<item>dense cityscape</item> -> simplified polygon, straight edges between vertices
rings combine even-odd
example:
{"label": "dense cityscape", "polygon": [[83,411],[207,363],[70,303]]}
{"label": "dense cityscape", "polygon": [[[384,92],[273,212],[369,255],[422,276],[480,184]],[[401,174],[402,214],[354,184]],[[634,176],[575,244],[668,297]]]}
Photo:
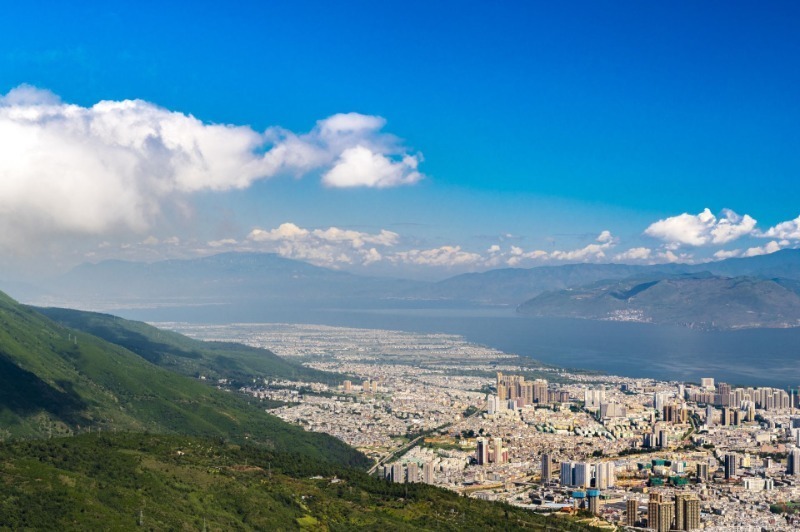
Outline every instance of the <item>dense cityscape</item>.
{"label": "dense cityscape", "polygon": [[233,341],[270,349],[282,356],[302,361],[304,365],[345,376],[340,382],[267,381],[255,382],[244,391],[270,402],[270,412],[309,431],[328,433],[360,450],[375,461],[370,472],[394,483],[423,482],[444,487],[466,496],[506,502],[538,512],[579,515],[595,526],[642,528],[656,530],[789,530],[800,524],[794,513],[800,494],[800,426],[795,390],[739,386],[717,381],[711,376],[699,376],[696,383],[670,382],[598,374],[548,366],[467,342],[460,336],[306,325],[271,324],[199,325],[162,322],[161,326],[199,339]]}

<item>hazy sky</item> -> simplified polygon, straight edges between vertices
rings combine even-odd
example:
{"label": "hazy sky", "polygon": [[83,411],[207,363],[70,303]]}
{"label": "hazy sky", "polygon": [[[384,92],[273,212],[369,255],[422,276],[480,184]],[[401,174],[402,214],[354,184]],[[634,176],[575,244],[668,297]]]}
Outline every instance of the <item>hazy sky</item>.
{"label": "hazy sky", "polygon": [[170,3],[137,1],[119,5],[22,1],[6,7],[0,21],[0,207],[0,278],[20,278],[61,271],[79,262],[112,258],[150,260],[236,250],[261,250],[355,271],[438,278],[463,271],[584,261],[629,262],[699,261],[769,252],[800,244],[800,4],[793,2],[314,2]]}

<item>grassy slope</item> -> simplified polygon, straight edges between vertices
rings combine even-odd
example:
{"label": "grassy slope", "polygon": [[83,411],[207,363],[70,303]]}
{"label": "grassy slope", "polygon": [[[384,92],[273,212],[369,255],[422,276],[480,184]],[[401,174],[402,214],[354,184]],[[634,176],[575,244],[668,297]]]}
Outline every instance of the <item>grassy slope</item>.
{"label": "grassy slope", "polygon": [[249,446],[242,447],[186,437],[133,434],[94,434],[68,438],[0,445],[0,528],[41,528],[65,530],[132,529],[141,521],[146,529],[202,529],[204,524],[210,530],[285,530],[306,527],[318,530],[350,530],[354,529],[415,530],[588,530],[579,524],[560,518],[547,518],[505,505],[464,498],[451,492],[425,485],[392,485],[358,471],[296,459],[292,456]]}
{"label": "grassy slope", "polygon": [[128,349],[155,364],[188,376],[204,375],[213,379],[225,378],[244,383],[251,382],[252,377],[258,377],[314,380],[322,382],[335,382],[345,377],[316,370],[286,360],[265,349],[260,349],[233,343],[205,342],[195,340],[174,332],[161,330],[142,322],[127,320],[106,314],[59,308],[36,308],[38,312],[65,326],[83,331]]}
{"label": "grassy slope", "polygon": [[159,367],[126,349],[87,334],[66,328],[0,294],[0,438],[25,438],[78,433],[90,430],[124,430],[177,433],[242,441],[251,440],[278,450],[292,450],[319,459],[328,459],[355,465],[365,464],[365,457],[334,438],[321,434],[307,433],[268,414],[254,401],[238,394],[226,392]]}

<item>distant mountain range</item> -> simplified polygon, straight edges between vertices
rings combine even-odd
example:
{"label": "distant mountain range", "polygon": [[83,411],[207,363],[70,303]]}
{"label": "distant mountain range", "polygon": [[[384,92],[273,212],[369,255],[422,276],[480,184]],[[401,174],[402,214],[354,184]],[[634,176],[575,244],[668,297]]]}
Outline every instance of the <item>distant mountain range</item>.
{"label": "distant mountain range", "polygon": [[707,274],[687,274],[664,277],[636,277],[618,281],[603,281],[584,287],[543,293],[523,303],[518,309],[520,313],[532,316],[565,317],[601,320],[630,321],[680,325],[698,329],[730,329],[760,327],[800,327],[800,282],[778,279],[762,279],[748,276],[728,277]]}
{"label": "distant mountain range", "polygon": [[[518,308],[522,314],[541,316],[574,316],[592,319],[609,319],[609,313],[649,311],[645,320],[662,323],[709,324],[719,328],[796,326],[792,281],[800,281],[800,250],[783,250],[772,254],[700,264],[625,265],[621,264],[574,264],[528,268],[509,268],[459,275],[437,282],[363,276],[321,267],[267,253],[227,253],[196,259],[163,261],[151,263],[112,261],[81,265],[37,291],[28,285],[9,286],[28,300],[41,304],[98,309],[165,306],[236,305],[356,307],[439,305],[456,306],[495,305]],[[619,303],[598,296],[605,289],[616,294],[632,283],[663,281],[677,283],[683,298],[672,298],[656,313],[654,300],[645,308],[621,307]],[[726,294],[725,307],[699,306],[699,302],[717,301],[722,285],[732,287]],[[644,306],[643,297],[656,298],[661,287],[654,286],[636,301]],[[579,300],[561,292],[581,288],[587,296]],[[756,283],[757,289],[743,290],[749,283]],[[780,308],[767,304],[778,301]],[[724,319],[720,313],[729,312]]]}

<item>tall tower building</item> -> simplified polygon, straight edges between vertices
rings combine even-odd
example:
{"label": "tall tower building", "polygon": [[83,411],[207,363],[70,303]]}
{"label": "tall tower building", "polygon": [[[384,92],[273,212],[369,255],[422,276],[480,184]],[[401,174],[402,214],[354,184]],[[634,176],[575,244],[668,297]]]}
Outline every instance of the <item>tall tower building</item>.
{"label": "tall tower building", "polygon": [[700,529],[700,500],[695,496],[693,496],[684,500],[684,519],[683,530],[696,530]]}
{"label": "tall tower building", "polygon": [[503,445],[502,438],[494,437],[492,441],[494,452],[494,457],[495,463],[501,464],[505,463],[503,453]]}
{"label": "tall tower building", "polygon": [[423,482],[427,484],[434,484],[434,472],[433,463],[429,461],[423,465]]}
{"label": "tall tower building", "polygon": [[647,526],[653,529],[657,529],[659,521],[659,515],[660,505],[663,501],[663,495],[659,493],[655,493],[651,492],[649,498],[648,503]]}
{"label": "tall tower building", "polygon": [[595,489],[587,489],[587,495],[588,509],[591,514],[596,515],[600,514],[600,505],[599,490]]}
{"label": "tall tower building", "polygon": [[672,503],[666,501],[659,503],[658,520],[656,530],[659,532],[667,532],[672,528],[674,517],[674,507]]}
{"label": "tall tower building", "polygon": [[637,525],[636,524],[638,517],[638,500],[632,498],[627,500],[626,505],[626,522],[627,526],[633,527]]}
{"label": "tall tower building", "polygon": [[737,459],[736,455],[730,454],[726,454],[724,458],[724,475],[726,480],[738,476],[737,467]]}
{"label": "tall tower building", "polygon": [[685,500],[692,496],[687,492],[682,493],[680,492],[675,494],[674,502],[675,530],[684,530]]}
{"label": "tall tower building", "polygon": [[404,483],[405,480],[404,475],[404,469],[402,463],[397,462],[397,463],[392,464],[391,472],[392,478],[392,483]]}
{"label": "tall tower building", "polygon": [[591,464],[584,462],[579,462],[575,464],[575,485],[581,487],[586,488],[590,486],[591,480]]}
{"label": "tall tower building", "polygon": [[486,438],[478,438],[476,442],[476,458],[479,465],[487,465],[489,461],[488,456],[489,447],[488,442]]}
{"label": "tall tower building", "polygon": [[615,485],[615,467],[614,462],[601,462],[596,465],[596,487],[601,490],[610,488]]}
{"label": "tall tower building", "polygon": [[709,477],[708,467],[708,463],[697,463],[697,475],[698,479],[702,479],[703,481],[707,481]]}
{"label": "tall tower building", "polygon": [[417,483],[419,480],[419,465],[415,462],[409,462],[407,468],[407,483]]}
{"label": "tall tower building", "polygon": [[541,458],[541,480],[542,484],[546,484],[552,476],[552,457],[549,453],[544,453]]}
{"label": "tall tower building", "polygon": [[796,477],[800,477],[800,448],[795,447],[789,451],[788,455],[787,468],[786,475],[792,475]]}
{"label": "tall tower building", "polygon": [[570,486],[574,485],[573,475],[574,467],[572,462],[561,462],[560,471],[560,482],[562,486]]}
{"label": "tall tower building", "polygon": [[538,379],[533,382],[533,402],[539,404],[544,404],[548,403],[548,383],[546,380]]}

